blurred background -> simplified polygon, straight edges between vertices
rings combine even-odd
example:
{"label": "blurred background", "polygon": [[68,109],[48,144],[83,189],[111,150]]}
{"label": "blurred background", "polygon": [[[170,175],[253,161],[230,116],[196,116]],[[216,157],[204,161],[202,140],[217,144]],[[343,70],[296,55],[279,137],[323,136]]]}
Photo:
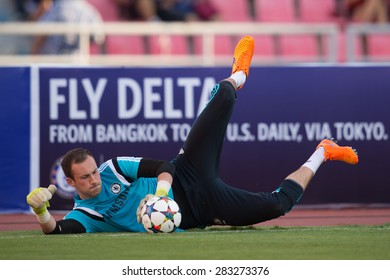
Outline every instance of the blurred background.
{"label": "blurred background", "polygon": [[254,60],[255,65],[272,65],[284,63],[315,63],[387,62],[390,58],[389,0],[200,0],[4,0],[0,0],[0,65],[24,64],[29,62],[112,65],[192,65],[226,65],[238,38],[244,34],[253,35],[256,39],[257,45]]}

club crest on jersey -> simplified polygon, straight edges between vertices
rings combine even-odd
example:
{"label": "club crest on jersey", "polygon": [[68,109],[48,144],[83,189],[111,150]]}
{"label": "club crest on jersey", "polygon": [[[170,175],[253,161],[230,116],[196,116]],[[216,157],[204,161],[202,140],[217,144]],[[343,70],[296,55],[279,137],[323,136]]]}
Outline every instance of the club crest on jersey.
{"label": "club crest on jersey", "polygon": [[121,189],[121,185],[118,183],[113,183],[110,188],[110,189],[113,194],[117,194],[120,193]]}

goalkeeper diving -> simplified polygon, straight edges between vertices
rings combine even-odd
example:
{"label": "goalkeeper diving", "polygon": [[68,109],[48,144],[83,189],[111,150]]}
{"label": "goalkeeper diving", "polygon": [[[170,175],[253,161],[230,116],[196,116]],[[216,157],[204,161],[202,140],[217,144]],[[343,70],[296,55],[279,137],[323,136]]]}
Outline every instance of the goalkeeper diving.
{"label": "goalkeeper diving", "polygon": [[214,225],[247,226],[277,218],[289,212],[299,200],[318,169],[325,161],[340,161],[353,165],[358,163],[358,157],[355,150],[347,146],[340,146],[332,140],[324,139],[318,144],[313,153],[298,169],[283,179],[273,192],[250,192],[242,189],[238,186],[229,186],[219,176],[219,163],[224,137],[237,97],[237,93],[244,85],[248,76],[254,49],[254,39],[250,36],[244,36],[238,43],[235,49],[231,75],[214,86],[208,103],[194,123],[179,153],[171,162],[146,158],[126,156],[111,159],[98,166],[91,152],[83,148],[77,148],[66,153],[61,163],[68,184],[75,188],[74,207],[62,220],[56,221],[48,210],[50,200],[55,192],[55,187],[33,189],[27,197],[27,202],[31,206],[44,233],[48,234],[110,232],[146,232],[140,220],[140,211],[150,196],[167,196],[175,200],[180,207],[182,219],[179,229],[203,228]]}

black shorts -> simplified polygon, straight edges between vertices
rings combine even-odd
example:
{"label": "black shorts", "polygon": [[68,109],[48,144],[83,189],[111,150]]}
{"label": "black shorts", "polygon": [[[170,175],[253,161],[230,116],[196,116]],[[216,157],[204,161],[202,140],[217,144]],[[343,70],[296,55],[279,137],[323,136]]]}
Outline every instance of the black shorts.
{"label": "black shorts", "polygon": [[172,187],[175,199],[182,211],[182,221],[180,228],[185,229],[198,227],[202,228],[212,225],[226,225],[241,226],[254,224],[279,217],[289,211],[302,196],[303,188],[291,180],[283,181],[279,188],[273,192],[251,192],[227,185],[218,176],[220,156],[226,131],[236,99],[236,91],[230,82],[223,81],[215,86],[211,94],[210,101],[194,123],[180,153],[173,161],[176,167]]}

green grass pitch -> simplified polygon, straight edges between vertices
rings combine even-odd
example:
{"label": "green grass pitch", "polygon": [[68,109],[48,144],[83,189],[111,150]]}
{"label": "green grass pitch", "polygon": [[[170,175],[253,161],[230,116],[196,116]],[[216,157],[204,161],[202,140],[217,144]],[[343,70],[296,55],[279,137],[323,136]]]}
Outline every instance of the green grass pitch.
{"label": "green grass pitch", "polygon": [[186,232],[170,234],[110,233],[67,235],[45,235],[39,231],[6,231],[0,232],[0,260],[69,260],[73,259],[88,260],[150,260],[154,259],[209,260],[309,260],[390,260],[390,224],[378,226],[339,226],[317,227],[246,227],[242,228],[226,227],[213,227],[202,230],[191,230]]}

